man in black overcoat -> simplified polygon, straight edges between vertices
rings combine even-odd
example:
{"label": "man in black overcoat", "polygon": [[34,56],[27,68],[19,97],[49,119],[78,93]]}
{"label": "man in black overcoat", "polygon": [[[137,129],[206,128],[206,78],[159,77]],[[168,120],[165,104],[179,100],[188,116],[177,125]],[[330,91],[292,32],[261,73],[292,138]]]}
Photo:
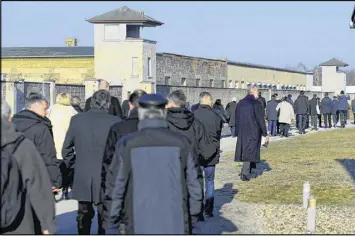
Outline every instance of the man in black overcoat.
{"label": "man in black overcoat", "polygon": [[248,95],[237,104],[236,115],[236,128],[237,140],[235,157],[235,161],[244,162],[241,173],[241,181],[249,181],[254,168],[256,170],[256,163],[260,162],[260,153],[261,143],[262,137],[266,137],[266,143],[269,139],[267,132],[262,105],[258,100],[258,89],[254,86],[248,87]]}
{"label": "man in black overcoat", "polygon": [[63,160],[68,168],[74,167],[74,179],[72,191],[72,198],[78,201],[78,208],[77,225],[79,234],[90,234],[91,225],[92,219],[95,214],[93,204],[97,205],[98,213],[98,234],[104,234],[103,221],[103,208],[102,203],[104,198],[101,183],[101,177],[103,162],[104,151],[107,138],[111,127],[116,123],[121,122],[120,118],[107,114],[110,103],[110,95],[108,91],[104,90],[99,90],[92,95],[91,102],[91,109],[87,112],[80,113],[72,117],[70,123],[63,146],[62,152]]}
{"label": "man in black overcoat", "polygon": [[[124,119],[124,114],[122,111],[119,99],[117,97],[111,96],[110,97],[110,105],[108,109],[108,113],[111,115],[116,116],[122,119],[123,117]],[[105,80],[100,80],[99,83],[99,90],[105,90],[109,92],[109,83]],[[85,109],[85,112],[89,111],[91,108],[91,97],[89,97],[86,101],[84,111]]]}

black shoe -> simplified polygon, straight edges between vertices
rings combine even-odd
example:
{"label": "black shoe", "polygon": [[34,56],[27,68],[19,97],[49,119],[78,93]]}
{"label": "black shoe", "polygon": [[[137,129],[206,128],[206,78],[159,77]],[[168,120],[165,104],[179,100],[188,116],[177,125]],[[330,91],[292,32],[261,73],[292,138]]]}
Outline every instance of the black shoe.
{"label": "black shoe", "polygon": [[205,221],[203,213],[201,213],[198,217],[198,221],[203,222]]}
{"label": "black shoe", "polygon": [[214,217],[213,213],[205,213],[206,218],[210,218]]}
{"label": "black shoe", "polygon": [[249,179],[246,175],[242,174],[241,175],[240,179],[243,181],[250,181],[250,177]]}

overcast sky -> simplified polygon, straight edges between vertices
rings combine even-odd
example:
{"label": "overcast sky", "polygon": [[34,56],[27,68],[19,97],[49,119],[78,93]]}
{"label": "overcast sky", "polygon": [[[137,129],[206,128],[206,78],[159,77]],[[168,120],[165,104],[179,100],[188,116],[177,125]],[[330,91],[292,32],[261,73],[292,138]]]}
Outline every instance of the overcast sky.
{"label": "overcast sky", "polygon": [[65,46],[64,42],[67,37],[76,37],[79,41],[79,46],[93,46],[93,25],[84,20],[121,7],[125,5],[135,10],[143,11],[147,15],[165,23],[162,27],[143,29],[142,37],[158,41],[156,51],[211,58],[228,58],[229,60],[261,64],[278,67],[295,66],[300,62],[304,63],[309,68],[335,57],[349,64],[355,69],[355,29],[349,30],[349,24],[351,15],[355,2],[184,2],[61,2],[15,2],[7,1],[2,3],[2,47],[30,47]]}

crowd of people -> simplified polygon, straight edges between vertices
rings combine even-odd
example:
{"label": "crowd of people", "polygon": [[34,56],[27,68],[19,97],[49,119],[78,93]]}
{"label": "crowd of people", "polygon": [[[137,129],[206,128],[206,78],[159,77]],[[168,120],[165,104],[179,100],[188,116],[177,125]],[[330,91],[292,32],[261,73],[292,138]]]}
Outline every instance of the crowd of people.
{"label": "crowd of people", "polygon": [[[1,234],[52,234],[56,233],[55,209],[56,195],[62,192],[62,200],[73,198],[78,201],[77,222],[77,234],[90,234],[92,221],[96,207],[98,215],[98,234],[193,234],[196,223],[214,216],[214,185],[215,173],[220,157],[220,143],[224,122],[230,126],[232,137],[238,137],[236,144],[235,161],[243,162],[240,178],[243,182],[255,177],[256,163],[260,162],[261,141],[264,136],[267,144],[270,135],[274,136],[278,134],[288,137],[291,121],[296,118],[300,134],[305,132],[309,114],[312,119],[311,125],[317,128],[317,114],[324,114],[325,127],[331,127],[331,115],[336,124],[340,118],[342,127],[346,120],[347,102],[348,98],[343,95],[332,101],[327,95],[320,102],[316,96],[309,101],[302,91],[299,97],[293,102],[290,96],[279,100],[276,93],[268,103],[255,86],[249,87],[247,96],[238,102],[235,98],[224,108],[219,98],[214,102],[210,93],[202,92],[199,96],[199,103],[190,106],[184,93],[180,90],[173,91],[165,98],[157,94],[148,94],[142,90],[134,90],[123,103],[109,94],[109,82],[100,79],[99,89],[86,101],[84,111],[80,106],[80,98],[63,93],[57,94],[56,103],[50,107],[48,101],[41,95],[34,92],[27,95],[25,109],[12,116],[10,106],[2,100],[1,115],[2,194],[1,211]],[[355,114],[355,98],[351,106]]]}

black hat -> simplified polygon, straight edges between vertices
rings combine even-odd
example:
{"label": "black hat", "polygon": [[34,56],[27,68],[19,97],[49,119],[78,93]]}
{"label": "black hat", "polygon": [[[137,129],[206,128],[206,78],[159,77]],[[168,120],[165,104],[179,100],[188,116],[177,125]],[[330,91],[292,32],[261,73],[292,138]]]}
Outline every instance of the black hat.
{"label": "black hat", "polygon": [[148,108],[152,107],[157,108],[165,108],[165,106],[168,102],[165,98],[158,94],[147,94],[142,96],[141,96],[138,103],[139,103],[139,107],[140,106],[143,108]]}
{"label": "black hat", "polygon": [[342,95],[346,94],[345,93],[343,90],[339,93]]}

